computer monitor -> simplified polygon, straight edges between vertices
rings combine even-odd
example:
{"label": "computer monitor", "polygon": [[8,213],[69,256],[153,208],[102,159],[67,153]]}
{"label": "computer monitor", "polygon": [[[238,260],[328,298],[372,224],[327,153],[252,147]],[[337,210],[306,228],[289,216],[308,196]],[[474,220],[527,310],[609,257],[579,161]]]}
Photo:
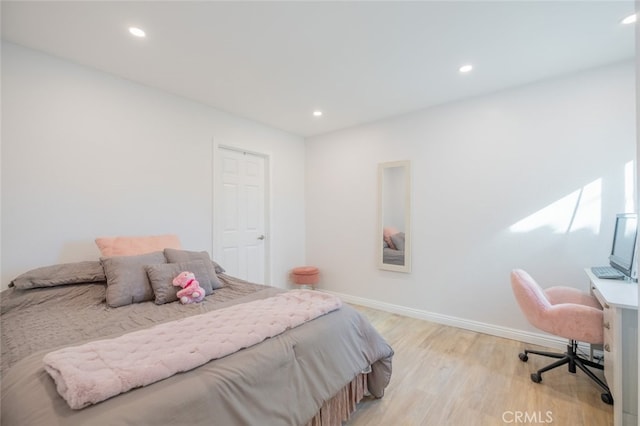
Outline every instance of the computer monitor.
{"label": "computer monitor", "polygon": [[610,266],[621,272],[626,276],[630,278],[636,278],[636,268],[634,267],[637,235],[637,215],[634,213],[626,213],[622,214],[617,214],[616,217],[613,242],[611,252],[609,259]]}

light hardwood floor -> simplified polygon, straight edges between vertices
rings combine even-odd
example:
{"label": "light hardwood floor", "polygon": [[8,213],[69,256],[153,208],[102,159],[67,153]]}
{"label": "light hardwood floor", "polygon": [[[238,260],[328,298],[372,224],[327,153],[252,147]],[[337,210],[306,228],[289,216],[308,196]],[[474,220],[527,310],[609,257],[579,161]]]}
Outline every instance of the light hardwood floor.
{"label": "light hardwood floor", "polygon": [[570,374],[564,366],[543,374],[543,381],[537,385],[530,380],[531,373],[554,360],[531,354],[527,363],[519,361],[518,354],[526,347],[533,349],[537,347],[516,341],[473,332],[358,306],[353,306],[368,318],[394,349],[392,379],[382,399],[365,399],[345,425],[352,426],[392,425],[397,426],[429,425],[440,426],[488,426],[497,425],[548,424],[560,426],[605,426],[613,424],[613,408],[600,400],[601,390],[580,370],[575,374]]}

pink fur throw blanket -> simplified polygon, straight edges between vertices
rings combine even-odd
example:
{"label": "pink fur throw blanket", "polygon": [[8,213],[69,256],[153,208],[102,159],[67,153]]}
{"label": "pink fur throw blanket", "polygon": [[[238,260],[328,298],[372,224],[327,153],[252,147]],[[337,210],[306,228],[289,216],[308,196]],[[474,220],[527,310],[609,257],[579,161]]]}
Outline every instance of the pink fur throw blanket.
{"label": "pink fur throw blanket", "polygon": [[48,353],[43,359],[45,369],[54,380],[58,392],[72,409],[81,409],[132,389],[148,385],[178,373],[193,369],[214,359],[220,358],[260,342],[339,308],[342,302],[335,296],[311,290],[294,290],[264,299],[257,300],[178,320],[165,323],[110,339],[93,341],[79,346],[69,347]]}

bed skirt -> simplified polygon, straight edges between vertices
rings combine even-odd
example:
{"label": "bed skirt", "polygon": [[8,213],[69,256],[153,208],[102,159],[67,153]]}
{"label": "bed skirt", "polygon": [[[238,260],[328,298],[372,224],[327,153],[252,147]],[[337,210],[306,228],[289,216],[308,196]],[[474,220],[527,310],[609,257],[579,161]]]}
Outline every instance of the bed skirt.
{"label": "bed skirt", "polygon": [[305,426],[341,426],[343,421],[347,421],[355,410],[357,405],[367,393],[367,373],[362,373],[357,376],[330,399],[324,403],[316,414]]}

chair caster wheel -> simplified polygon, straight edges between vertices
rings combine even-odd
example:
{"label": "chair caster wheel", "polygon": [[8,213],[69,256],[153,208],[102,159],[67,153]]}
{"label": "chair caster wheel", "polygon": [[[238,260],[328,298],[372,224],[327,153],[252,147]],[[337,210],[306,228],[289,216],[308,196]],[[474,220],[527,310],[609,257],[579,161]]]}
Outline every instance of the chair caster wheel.
{"label": "chair caster wheel", "polygon": [[542,381],[542,377],[537,373],[532,373],[531,376],[531,380],[536,383],[540,383]]}
{"label": "chair caster wheel", "polygon": [[519,359],[523,362],[527,362],[528,360],[528,355],[525,353],[520,353],[519,355]]}
{"label": "chair caster wheel", "polygon": [[601,396],[602,401],[606,403],[606,404],[613,405],[613,399],[611,394],[609,393],[602,393]]}

